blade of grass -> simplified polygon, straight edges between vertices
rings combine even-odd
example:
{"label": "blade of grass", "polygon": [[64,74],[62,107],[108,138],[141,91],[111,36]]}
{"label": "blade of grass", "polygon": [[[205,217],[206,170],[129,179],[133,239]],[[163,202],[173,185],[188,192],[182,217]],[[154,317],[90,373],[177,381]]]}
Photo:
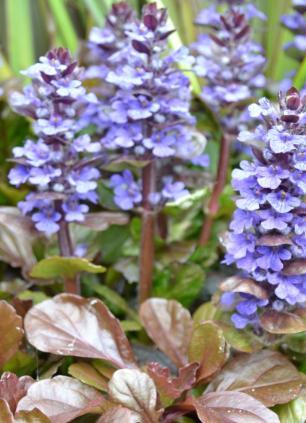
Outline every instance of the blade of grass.
{"label": "blade of grass", "polygon": [[305,57],[302,63],[299,68],[294,80],[294,85],[297,89],[301,89],[305,86],[306,82],[306,59]]}
{"label": "blade of grass", "polygon": [[107,11],[108,10],[111,8],[112,4],[116,2],[115,0],[102,0],[102,2],[103,4]]}
{"label": "blade of grass", "polygon": [[8,79],[12,77],[13,75],[12,71],[8,64],[5,60],[0,51],[0,81],[3,81]]}
{"label": "blade of grass", "polygon": [[104,5],[100,0],[84,0],[84,3],[91,14],[93,18],[97,25],[101,26],[104,24],[105,18],[105,14],[107,13],[107,9]]}
{"label": "blade of grass", "polygon": [[277,4],[273,1],[260,0],[260,8],[264,11],[268,18],[267,23],[266,31],[264,35],[264,45],[268,62],[268,66],[266,71],[266,75],[273,80],[278,79],[282,79],[285,75],[287,69],[288,71],[288,61],[290,61],[284,52],[283,45],[285,41],[286,31],[281,24],[281,16],[285,14],[289,11],[291,4],[291,0],[278,0]]}
{"label": "blade of grass", "polygon": [[[191,71],[186,70],[186,66],[182,62],[180,65],[181,68],[189,79],[191,84],[192,89],[195,94],[199,94],[201,92],[201,88],[198,80],[195,74]],[[184,46],[179,34],[176,30],[169,38],[169,43],[170,47],[174,50],[178,50],[180,48]],[[159,7],[168,8],[168,6],[172,3],[168,1],[170,0],[157,0],[156,2]],[[169,24],[170,28],[176,28],[176,26],[175,26],[171,15],[171,11],[169,10],[170,13],[169,18]],[[188,65],[187,68],[188,70]]]}
{"label": "blade of grass", "polygon": [[194,23],[195,18],[194,13],[194,9],[190,3],[191,2],[182,1],[184,2],[177,2],[178,9],[180,12],[180,23],[181,23],[179,31],[181,35],[181,38],[184,34],[184,40],[187,44],[188,45],[196,40],[196,29]]}
{"label": "blade of grass", "polygon": [[68,12],[66,8],[63,0],[47,0],[52,13],[58,31],[64,43],[64,47],[68,48],[71,52],[75,52],[77,50],[78,42],[78,38]]}
{"label": "blade of grass", "polygon": [[30,0],[6,0],[5,7],[6,12],[8,53],[9,63],[11,68],[15,73],[19,73],[19,71],[28,67],[34,62],[34,54],[33,39],[31,30],[32,26],[30,7]]}

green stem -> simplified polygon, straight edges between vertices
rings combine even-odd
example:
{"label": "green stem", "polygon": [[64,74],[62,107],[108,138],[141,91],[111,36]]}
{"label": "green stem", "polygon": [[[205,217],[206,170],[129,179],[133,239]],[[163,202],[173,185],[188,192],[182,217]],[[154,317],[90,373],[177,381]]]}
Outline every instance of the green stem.
{"label": "green stem", "polygon": [[[60,225],[60,229],[58,233],[58,242],[61,256],[66,257],[73,257],[73,249],[69,229],[69,224],[64,220],[62,220],[59,225]],[[80,286],[79,277],[77,276],[74,278],[65,278],[64,283],[64,288],[65,292],[80,295]]]}

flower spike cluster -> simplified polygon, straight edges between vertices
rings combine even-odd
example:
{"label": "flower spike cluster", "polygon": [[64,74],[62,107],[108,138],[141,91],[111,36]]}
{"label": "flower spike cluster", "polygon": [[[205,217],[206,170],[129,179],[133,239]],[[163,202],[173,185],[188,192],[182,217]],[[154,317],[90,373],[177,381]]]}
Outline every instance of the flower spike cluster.
{"label": "flower spike cluster", "polygon": [[250,5],[235,7],[230,7],[226,13],[220,15],[215,6],[203,10],[198,17],[196,24],[210,28],[210,33],[201,35],[193,47],[197,55],[196,62],[194,69],[198,76],[205,78],[206,84],[203,89],[202,94],[205,101],[215,112],[228,132],[236,133],[244,106],[240,109],[232,106],[246,101],[253,97],[258,89],[264,87],[265,81],[262,71],[265,64],[261,46],[252,40],[249,19],[256,17],[264,20],[266,16]]}
{"label": "flower spike cluster", "polygon": [[306,19],[305,15],[306,11],[306,0],[293,0],[292,4],[295,11],[293,14],[282,16],[282,24],[295,34],[294,40],[289,42],[285,45],[285,49],[288,54],[300,61],[304,59],[306,52]]}
{"label": "flower spike cluster", "polygon": [[126,33],[132,23],[137,20],[135,12],[127,2],[119,2],[112,5],[111,9],[106,18],[105,24],[103,28],[93,27],[89,34],[88,49],[86,60],[88,66],[83,75],[84,80],[88,81],[90,80],[98,83],[91,83],[92,89],[98,97],[100,102],[99,104],[90,104],[86,112],[92,123],[94,123],[98,129],[103,130],[105,127],[105,115],[104,110],[107,105],[108,99],[113,96],[115,90],[113,85],[106,82],[105,79],[108,73],[118,65],[118,63],[123,63],[129,55],[129,40]]}
{"label": "flower spike cluster", "polygon": [[[129,53],[123,62],[118,63],[116,67],[108,72],[106,81],[116,87],[115,94],[104,107],[104,112],[108,119],[108,128],[101,142],[104,149],[113,151],[122,156],[130,156],[145,161],[154,161],[159,162],[163,159],[175,157],[192,159],[200,153],[194,141],[194,133],[190,128],[195,122],[189,111],[191,97],[189,80],[177,66],[177,62],[187,55],[185,51],[170,53],[168,49],[167,39],[172,32],[167,25],[167,10],[157,8],[155,2],[144,6],[141,21],[134,21],[125,32],[130,42]],[[124,181],[130,180],[133,175],[127,173],[121,177],[112,177],[112,185],[115,190],[115,201],[121,207],[124,201],[126,209],[128,204],[136,206],[141,200],[139,195],[135,195],[135,187],[137,183],[133,180],[131,191]],[[156,191],[150,193],[150,201],[154,204],[167,200],[163,194],[163,186],[170,183],[168,178],[163,182],[160,176],[162,184]],[[121,192],[123,197],[130,192],[130,201],[120,200],[117,194]],[[182,196],[187,192],[182,186]],[[172,199],[176,198],[173,193]]]}
{"label": "flower spike cluster", "polygon": [[250,323],[254,325],[258,325],[258,311],[269,308],[279,311],[287,311],[306,304],[305,268],[294,265],[306,260],[306,206],[305,202],[306,184],[306,102],[295,88],[291,88],[286,94],[280,96],[279,109],[275,107],[265,98],[260,99],[258,104],[252,104],[249,108],[251,116],[263,120],[259,133],[253,132],[253,138],[263,148],[254,150],[254,156],[251,162],[243,161],[239,169],[233,170],[233,187],[240,194],[236,202],[237,207],[230,225],[230,232],[225,244],[227,251],[225,263],[229,265],[233,263],[241,270],[241,275],[252,288],[248,293],[243,289],[239,294],[239,289],[223,294],[222,302],[224,306],[237,308],[231,319],[237,328],[243,328]]}
{"label": "flower spike cluster", "polygon": [[57,232],[61,221],[72,222],[84,220],[84,216],[89,209],[87,202],[97,202],[96,192],[97,182],[100,174],[97,168],[93,166],[91,155],[101,150],[100,144],[91,142],[89,135],[79,135],[80,127],[79,119],[84,109],[92,98],[85,90],[80,81],[80,70],[66,49],[59,48],[51,51],[45,56],[40,58],[39,62],[22,73],[32,79],[32,83],[24,89],[23,93],[13,93],[11,97],[11,105],[15,111],[33,120],[33,129],[38,138],[37,140],[27,140],[23,147],[17,147],[13,150],[15,166],[9,173],[10,183],[16,186],[26,183],[32,186],[35,191],[27,195],[26,200],[19,203],[19,207],[24,214],[30,214],[38,230],[50,235]]}

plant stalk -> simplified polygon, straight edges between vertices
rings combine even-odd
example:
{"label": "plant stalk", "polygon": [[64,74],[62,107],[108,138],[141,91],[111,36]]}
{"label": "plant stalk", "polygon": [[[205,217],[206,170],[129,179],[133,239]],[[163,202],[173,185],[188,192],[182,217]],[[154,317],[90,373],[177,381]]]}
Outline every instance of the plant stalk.
{"label": "plant stalk", "polygon": [[217,174],[212,193],[208,207],[208,213],[205,220],[204,220],[199,240],[199,246],[203,246],[206,245],[210,238],[213,224],[216,216],[219,210],[219,204],[220,196],[222,193],[226,183],[228,164],[229,164],[230,150],[231,141],[229,136],[223,135],[221,139],[221,144],[219,157],[218,164]]}
{"label": "plant stalk", "polygon": [[[58,241],[60,252],[61,257],[73,257],[73,249],[69,229],[69,225],[64,219],[59,223],[60,229],[58,233]],[[78,275],[74,278],[64,278],[64,292],[69,293],[80,295],[80,284]]]}
{"label": "plant stalk", "polygon": [[140,304],[150,297],[152,287],[152,283],[154,264],[154,246],[155,224],[155,214],[154,209],[149,201],[149,197],[151,193],[155,192],[156,188],[156,169],[154,160],[152,160],[143,168],[142,175],[142,190],[143,200],[142,207],[143,205],[142,222],[140,258],[140,271],[139,294],[139,304]]}

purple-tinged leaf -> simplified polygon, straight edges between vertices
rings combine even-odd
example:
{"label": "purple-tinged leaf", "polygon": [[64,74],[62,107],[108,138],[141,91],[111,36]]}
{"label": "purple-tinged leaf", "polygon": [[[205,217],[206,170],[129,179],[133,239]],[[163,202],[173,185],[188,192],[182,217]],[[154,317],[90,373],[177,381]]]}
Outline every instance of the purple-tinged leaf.
{"label": "purple-tinged leaf", "polygon": [[266,407],[259,401],[244,393],[238,392],[216,392],[212,393],[206,394],[199,398],[193,400],[193,403],[199,418],[203,423],[280,423],[277,415]]}
{"label": "purple-tinged leaf", "polygon": [[162,367],[159,363],[155,362],[148,363],[147,371],[149,375],[154,381],[158,391],[159,395],[164,406],[168,405],[181,396],[183,392],[191,389],[195,385],[196,381],[196,375],[199,365],[196,363],[187,364],[187,365],[179,369],[179,373],[177,377],[172,376],[169,369],[165,367]]}
{"label": "purple-tinged leaf", "polygon": [[306,275],[306,259],[297,259],[299,260],[295,260],[288,263],[283,270],[283,274],[290,276],[291,275]]}
{"label": "purple-tinged leaf", "polygon": [[20,211],[16,208],[12,207],[0,207],[0,259],[8,263],[14,267],[21,267],[25,275],[31,267],[35,264],[36,260],[32,249],[32,245],[38,233],[33,229],[33,225],[30,219],[21,215]]}
{"label": "purple-tinged leaf", "polygon": [[98,358],[106,360],[110,362],[115,366],[120,368],[131,367],[136,367],[133,354],[129,343],[118,321],[101,301],[96,299],[85,299],[76,295],[68,294],[61,294],[51,299],[43,302],[37,305],[30,310],[25,319],[25,329],[29,342],[39,350],[42,351],[60,355],[69,355],[90,358]]}
{"label": "purple-tinged leaf", "polygon": [[6,400],[12,413],[15,413],[17,405],[21,398],[25,396],[29,388],[35,381],[29,376],[25,376],[18,378],[14,373],[8,372],[4,372],[1,377],[0,382],[0,398]]}
{"label": "purple-tinged leaf", "polygon": [[0,368],[16,353],[23,337],[22,318],[16,314],[15,309],[9,304],[5,301],[1,300],[0,303],[0,317],[1,315],[0,324]]}
{"label": "purple-tinged leaf", "polygon": [[7,402],[3,399],[0,398],[0,419],[1,423],[15,423],[13,414],[12,413]]}
{"label": "purple-tinged leaf", "polygon": [[64,376],[57,376],[52,379],[41,380],[31,385],[26,396],[22,398],[17,407],[17,412],[24,411],[30,411],[37,408],[50,419],[52,423],[66,423],[78,417],[88,413],[101,413],[105,408],[109,406],[104,397],[96,390],[72,378]]}
{"label": "purple-tinged leaf", "polygon": [[276,351],[263,350],[252,354],[242,354],[231,360],[222,370],[206,389],[206,392],[233,391],[243,392],[256,398],[269,407],[279,404],[286,403],[297,397],[302,387],[302,379],[299,373],[293,364],[284,356]]}
{"label": "purple-tinged leaf", "polygon": [[30,411],[22,411],[16,414],[14,423],[51,423],[51,420],[39,410],[36,408]]}
{"label": "purple-tinged leaf", "polygon": [[129,219],[127,214],[121,213],[98,212],[96,213],[88,213],[85,217],[83,222],[79,222],[78,224],[86,227],[92,230],[97,231],[103,231],[107,229],[111,225],[124,225],[128,223]]}
{"label": "purple-tinged leaf", "polygon": [[265,235],[261,237],[257,240],[256,245],[263,246],[268,246],[275,247],[285,245],[290,245],[293,243],[289,236],[271,234],[273,235]]}
{"label": "purple-tinged leaf", "polygon": [[160,350],[164,352],[178,367],[182,367],[188,363],[187,353],[188,349],[188,345],[191,335],[193,324],[189,311],[183,307],[180,303],[174,300],[168,300],[160,298],[152,298],[142,303],[140,310],[140,318],[148,334]]}
{"label": "purple-tinged leaf", "polygon": [[102,415],[102,417],[96,422],[99,423],[139,423],[141,418],[141,416],[137,413],[135,413],[129,409],[124,407],[119,406],[117,407],[112,408]]}
{"label": "purple-tinged leaf", "polygon": [[257,298],[262,299],[268,299],[268,292],[264,288],[260,286],[253,279],[247,278],[243,278],[238,276],[234,276],[228,278],[220,284],[220,288],[222,291],[229,292],[235,292],[251,294]]}
{"label": "purple-tinged leaf", "polygon": [[279,312],[275,310],[269,310],[260,315],[260,324],[267,332],[275,334],[292,334],[301,332],[306,331],[306,319],[301,317],[297,313],[285,312]]}
{"label": "purple-tinged leaf", "polygon": [[161,411],[156,409],[157,407],[157,393],[155,385],[152,379],[145,373],[139,370],[125,369],[120,369],[115,372],[109,383],[109,395],[112,400],[133,411],[140,414],[142,423],[158,423]]}

